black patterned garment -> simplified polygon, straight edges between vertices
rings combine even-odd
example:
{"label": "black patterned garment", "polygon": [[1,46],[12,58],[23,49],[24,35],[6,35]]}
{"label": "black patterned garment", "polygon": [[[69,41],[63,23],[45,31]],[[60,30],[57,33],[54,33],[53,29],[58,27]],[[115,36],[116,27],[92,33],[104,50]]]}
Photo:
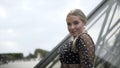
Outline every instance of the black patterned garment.
{"label": "black patterned garment", "polygon": [[82,34],[77,38],[75,46],[76,46],[75,52],[73,52],[72,46],[72,42],[69,43],[60,47],[60,54],[61,68],[94,68],[94,57],[95,53],[94,44],[91,38],[87,33],[84,33]]}

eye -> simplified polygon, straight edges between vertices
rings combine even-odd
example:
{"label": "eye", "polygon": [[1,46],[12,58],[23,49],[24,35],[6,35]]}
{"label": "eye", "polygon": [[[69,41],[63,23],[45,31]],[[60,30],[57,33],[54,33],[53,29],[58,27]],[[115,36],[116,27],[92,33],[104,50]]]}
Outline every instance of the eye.
{"label": "eye", "polygon": [[68,21],[67,24],[69,27],[71,25]]}
{"label": "eye", "polygon": [[73,25],[76,25],[80,23],[77,21],[72,22],[75,24]]}

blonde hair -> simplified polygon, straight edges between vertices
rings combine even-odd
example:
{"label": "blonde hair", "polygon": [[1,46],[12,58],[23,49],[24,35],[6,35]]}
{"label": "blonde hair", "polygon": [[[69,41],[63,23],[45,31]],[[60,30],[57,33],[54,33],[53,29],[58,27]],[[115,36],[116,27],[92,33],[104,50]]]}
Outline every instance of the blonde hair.
{"label": "blonde hair", "polygon": [[83,12],[79,9],[75,9],[71,10],[68,14],[67,17],[70,15],[78,16],[80,19],[81,20],[86,24],[87,22],[87,18]]}
{"label": "blonde hair", "polygon": [[[79,9],[74,9],[72,10],[68,13],[67,17],[71,15],[77,16],[81,19],[79,20],[82,20],[85,25],[87,22],[87,18],[83,12]],[[77,38],[81,35],[77,35],[79,36],[75,37],[74,41],[73,39],[72,49],[75,54],[76,52],[76,46],[75,48]],[[86,32],[85,30],[84,32]]]}

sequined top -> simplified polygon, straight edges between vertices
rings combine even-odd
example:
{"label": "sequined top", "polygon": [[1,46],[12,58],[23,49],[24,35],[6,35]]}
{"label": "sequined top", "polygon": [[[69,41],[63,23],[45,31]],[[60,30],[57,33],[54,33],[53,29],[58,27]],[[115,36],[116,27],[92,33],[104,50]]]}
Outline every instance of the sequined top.
{"label": "sequined top", "polygon": [[94,68],[94,61],[95,49],[94,44],[91,38],[87,33],[84,33],[77,38],[75,46],[76,46],[76,52],[73,52],[72,46],[72,42],[68,42],[70,43],[64,45],[60,47],[60,58],[59,56],[61,64],[61,68]]}

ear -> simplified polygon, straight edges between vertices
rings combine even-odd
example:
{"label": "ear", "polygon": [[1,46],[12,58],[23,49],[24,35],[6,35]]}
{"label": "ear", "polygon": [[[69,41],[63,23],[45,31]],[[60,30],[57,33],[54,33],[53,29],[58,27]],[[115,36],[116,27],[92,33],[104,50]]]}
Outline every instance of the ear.
{"label": "ear", "polygon": [[83,21],[84,26],[87,24],[85,23],[87,22]]}
{"label": "ear", "polygon": [[87,33],[86,26],[84,26],[83,29],[83,33]]}

